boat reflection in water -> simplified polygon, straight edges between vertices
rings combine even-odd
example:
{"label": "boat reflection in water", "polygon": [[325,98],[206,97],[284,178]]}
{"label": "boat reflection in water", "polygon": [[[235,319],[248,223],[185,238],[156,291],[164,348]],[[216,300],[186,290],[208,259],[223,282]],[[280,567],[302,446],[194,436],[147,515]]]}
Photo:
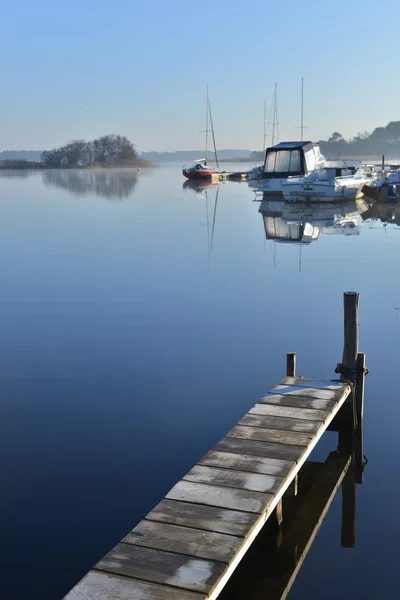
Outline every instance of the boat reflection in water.
{"label": "boat reflection in water", "polygon": [[[216,219],[218,202],[219,186],[219,182],[189,180],[184,182],[183,187],[184,190],[189,189],[193,190],[200,197],[205,200],[206,221],[207,233],[207,246],[208,268],[210,271],[211,267],[211,258],[213,246]],[[209,188],[214,188],[216,188],[214,197],[213,208],[211,208],[211,216],[210,214],[210,210],[208,194]]]}
{"label": "boat reflection in water", "polygon": [[201,193],[208,188],[214,187],[218,187],[220,182],[219,181],[215,182],[203,180],[186,180],[183,184],[183,186],[182,186],[184,190],[190,189],[198,193]]}
{"label": "boat reflection in water", "polygon": [[282,200],[262,200],[259,210],[263,217],[266,239],[286,243],[309,244],[318,239],[320,234],[358,235],[364,220],[362,215],[367,213],[370,209],[370,203],[363,198],[339,203],[328,203],[308,205],[307,204],[286,202]]}

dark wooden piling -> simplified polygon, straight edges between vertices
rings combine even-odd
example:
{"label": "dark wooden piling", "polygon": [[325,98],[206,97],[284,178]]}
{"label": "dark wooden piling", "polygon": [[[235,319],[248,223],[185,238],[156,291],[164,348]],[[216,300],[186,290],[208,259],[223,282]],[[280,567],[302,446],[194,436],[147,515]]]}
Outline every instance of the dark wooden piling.
{"label": "dark wooden piling", "polygon": [[364,481],[364,459],[363,436],[363,424],[361,420],[357,426],[354,433],[354,476],[356,484],[362,484]]}
{"label": "dark wooden piling", "polygon": [[344,292],[344,343],[342,361],[341,381],[350,380],[354,385],[355,381],[355,372],[358,353],[359,325],[358,311],[359,299],[359,294],[355,292]]}
{"label": "dark wooden piling", "polygon": [[364,390],[366,370],[366,357],[365,353],[358,353],[356,363],[356,370],[355,393],[355,401],[356,405],[357,419],[359,423],[362,421],[364,409]]}
{"label": "dark wooden piling", "polygon": [[292,353],[287,353],[287,376],[294,377],[296,377],[296,366],[297,360],[296,353],[294,352],[290,352]]}

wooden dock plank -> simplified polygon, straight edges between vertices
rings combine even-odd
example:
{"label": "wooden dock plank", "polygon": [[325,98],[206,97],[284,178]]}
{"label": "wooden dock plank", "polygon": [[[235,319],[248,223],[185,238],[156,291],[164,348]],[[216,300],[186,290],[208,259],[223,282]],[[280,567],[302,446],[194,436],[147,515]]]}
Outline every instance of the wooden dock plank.
{"label": "wooden dock plank", "polygon": [[139,524],[136,528],[123,539],[122,542],[155,549],[187,555],[198,558],[228,563],[242,544],[242,538],[231,535],[211,532],[175,525],[143,520]]}
{"label": "wooden dock plank", "polygon": [[253,525],[257,519],[257,515],[246,512],[226,509],[216,507],[164,499],[146,516],[146,519],[161,522],[168,523],[215,532],[228,534],[236,536],[245,536],[247,532]]}
{"label": "wooden dock plank", "polygon": [[233,470],[222,468],[218,468],[200,465],[196,465],[184,478],[185,481],[190,481],[198,483],[208,483],[213,485],[224,486],[252,491],[261,492],[275,493],[282,483],[283,478],[271,475],[258,474],[237,470]]}
{"label": "wooden dock plank", "polygon": [[340,399],[342,393],[339,389],[338,391],[327,389],[323,389],[299,386],[282,385],[278,384],[273,387],[270,393],[275,394],[287,394],[310,397],[315,399],[336,400]]}
{"label": "wooden dock plank", "polygon": [[73,588],[65,598],[65,600],[176,600],[205,600],[207,594],[194,592],[189,592],[184,590],[133,579],[122,578],[114,575],[93,571],[91,571]]}
{"label": "wooden dock plank", "polygon": [[200,483],[195,483],[182,480],[171,489],[165,498],[189,502],[209,505],[218,507],[255,513],[261,513],[274,495],[264,493],[256,492]]}
{"label": "wooden dock plank", "polygon": [[163,584],[192,591],[208,593],[218,580],[226,568],[223,563],[198,559],[188,556],[121,543],[96,565],[97,570],[151,582]]}
{"label": "wooden dock plank", "polygon": [[335,401],[333,400],[326,400],[316,399],[288,394],[267,394],[258,402],[262,404],[273,404],[283,406],[289,406],[301,408],[305,408],[330,411],[334,407]]}
{"label": "wooden dock plank", "polygon": [[274,442],[283,444],[307,446],[314,434],[310,434],[297,432],[271,429],[256,427],[258,428],[236,425],[227,435],[227,437],[231,437],[243,439],[264,441],[269,442]]}
{"label": "wooden dock plank", "polygon": [[[246,426],[279,429],[286,431],[296,431],[306,433],[316,433],[324,421],[318,421],[296,420],[292,418],[282,417],[274,417],[269,415],[265,416],[247,413],[237,424]],[[273,400],[271,403],[276,404]],[[262,399],[259,403],[263,403]],[[281,398],[278,395],[277,398]]]}
{"label": "wooden dock plank", "polygon": [[306,409],[298,407],[290,407],[261,403],[257,403],[249,412],[250,414],[267,415],[287,417],[300,420],[305,419],[303,420],[325,421],[331,411],[312,409]]}
{"label": "wooden dock plank", "polygon": [[282,500],[282,496],[288,488],[350,392],[350,386],[334,382],[321,382],[299,378],[286,378],[249,411],[229,433],[209,452],[196,465],[122,542],[96,565],[95,570],[70,592],[67,600],[125,600],[133,598],[141,600],[204,600],[215,600],[269,516]]}
{"label": "wooden dock plank", "polygon": [[329,390],[338,391],[342,392],[343,388],[343,383],[339,381],[325,380],[317,380],[309,379],[301,377],[293,377],[287,376],[281,381],[280,385],[295,386],[300,386],[304,387],[320,389],[321,388]]}
{"label": "wooden dock plank", "polygon": [[305,448],[302,446],[298,446],[279,444],[268,442],[264,442],[252,440],[244,440],[236,438],[231,438],[225,437],[216,445],[214,449],[221,452],[228,452],[268,458],[276,458],[288,461],[297,461],[302,454]]}
{"label": "wooden dock plank", "polygon": [[212,450],[199,460],[198,464],[215,467],[231,469],[237,469],[240,471],[244,471],[269,475],[276,475],[280,477],[285,477],[290,471],[294,465],[294,461],[271,458],[265,458],[258,456],[225,452],[220,452]]}

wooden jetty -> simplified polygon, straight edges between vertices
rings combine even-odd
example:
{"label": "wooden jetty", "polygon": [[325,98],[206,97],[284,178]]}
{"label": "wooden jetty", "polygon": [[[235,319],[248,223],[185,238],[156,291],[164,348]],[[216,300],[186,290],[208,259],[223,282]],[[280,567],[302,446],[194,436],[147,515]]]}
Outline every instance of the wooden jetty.
{"label": "wooden jetty", "polygon": [[[342,362],[337,369],[341,374],[341,380],[315,380],[296,376],[296,355],[292,353],[287,356],[287,376],[246,413],[235,427],[183,477],[151,512],[72,589],[65,600],[212,600],[217,598],[263,527],[270,517],[281,524],[283,496],[297,493],[298,474],[328,426],[339,430],[339,447],[345,448],[347,438],[343,434],[352,430],[362,413],[365,360],[358,353],[358,294],[345,294],[345,343]],[[354,391],[357,376],[360,383]],[[357,358],[361,368],[357,372]]]}
{"label": "wooden jetty", "polygon": [[348,547],[349,539],[355,546],[356,488],[356,474],[353,460],[357,436],[349,435],[352,445],[344,452],[335,451],[330,453],[324,462],[307,461],[299,473],[298,482],[298,495],[285,495],[283,499],[284,521],[278,526],[268,522],[238,567],[220,596],[220,600],[283,600],[287,598],[293,584],[307,557],[333,501],[340,488],[342,489],[342,517],[341,521],[342,539],[342,546]]}
{"label": "wooden jetty", "polygon": [[223,181],[247,181],[248,177],[247,171],[241,172],[231,172],[221,171],[211,176],[211,180],[212,182]]}

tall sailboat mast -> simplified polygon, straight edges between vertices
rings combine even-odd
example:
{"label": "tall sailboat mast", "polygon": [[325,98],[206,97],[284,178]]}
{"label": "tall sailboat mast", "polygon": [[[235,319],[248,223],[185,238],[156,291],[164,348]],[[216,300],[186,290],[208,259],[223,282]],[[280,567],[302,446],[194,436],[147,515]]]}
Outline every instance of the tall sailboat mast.
{"label": "tall sailboat mast", "polygon": [[212,136],[213,142],[215,159],[217,168],[219,168],[219,166],[216,148],[215,137],[214,129],[213,124],[211,109],[210,101],[208,97],[208,105],[210,120]]}
{"label": "tall sailboat mast", "polygon": [[278,121],[277,102],[277,83],[275,83],[274,97],[273,112],[273,119],[272,140],[272,145],[274,145],[275,137],[275,131],[277,134],[277,139],[279,143]]}
{"label": "tall sailboat mast", "polygon": [[207,83],[206,90],[206,113],[205,134],[205,164],[207,163],[208,153],[208,122],[209,106],[208,85]]}
{"label": "tall sailboat mast", "polygon": [[301,81],[301,141],[303,141],[304,121],[304,79],[302,76]]}
{"label": "tall sailboat mast", "polygon": [[264,129],[263,142],[263,146],[262,150],[264,155],[266,148],[267,126],[267,109],[266,98],[264,98]]}

